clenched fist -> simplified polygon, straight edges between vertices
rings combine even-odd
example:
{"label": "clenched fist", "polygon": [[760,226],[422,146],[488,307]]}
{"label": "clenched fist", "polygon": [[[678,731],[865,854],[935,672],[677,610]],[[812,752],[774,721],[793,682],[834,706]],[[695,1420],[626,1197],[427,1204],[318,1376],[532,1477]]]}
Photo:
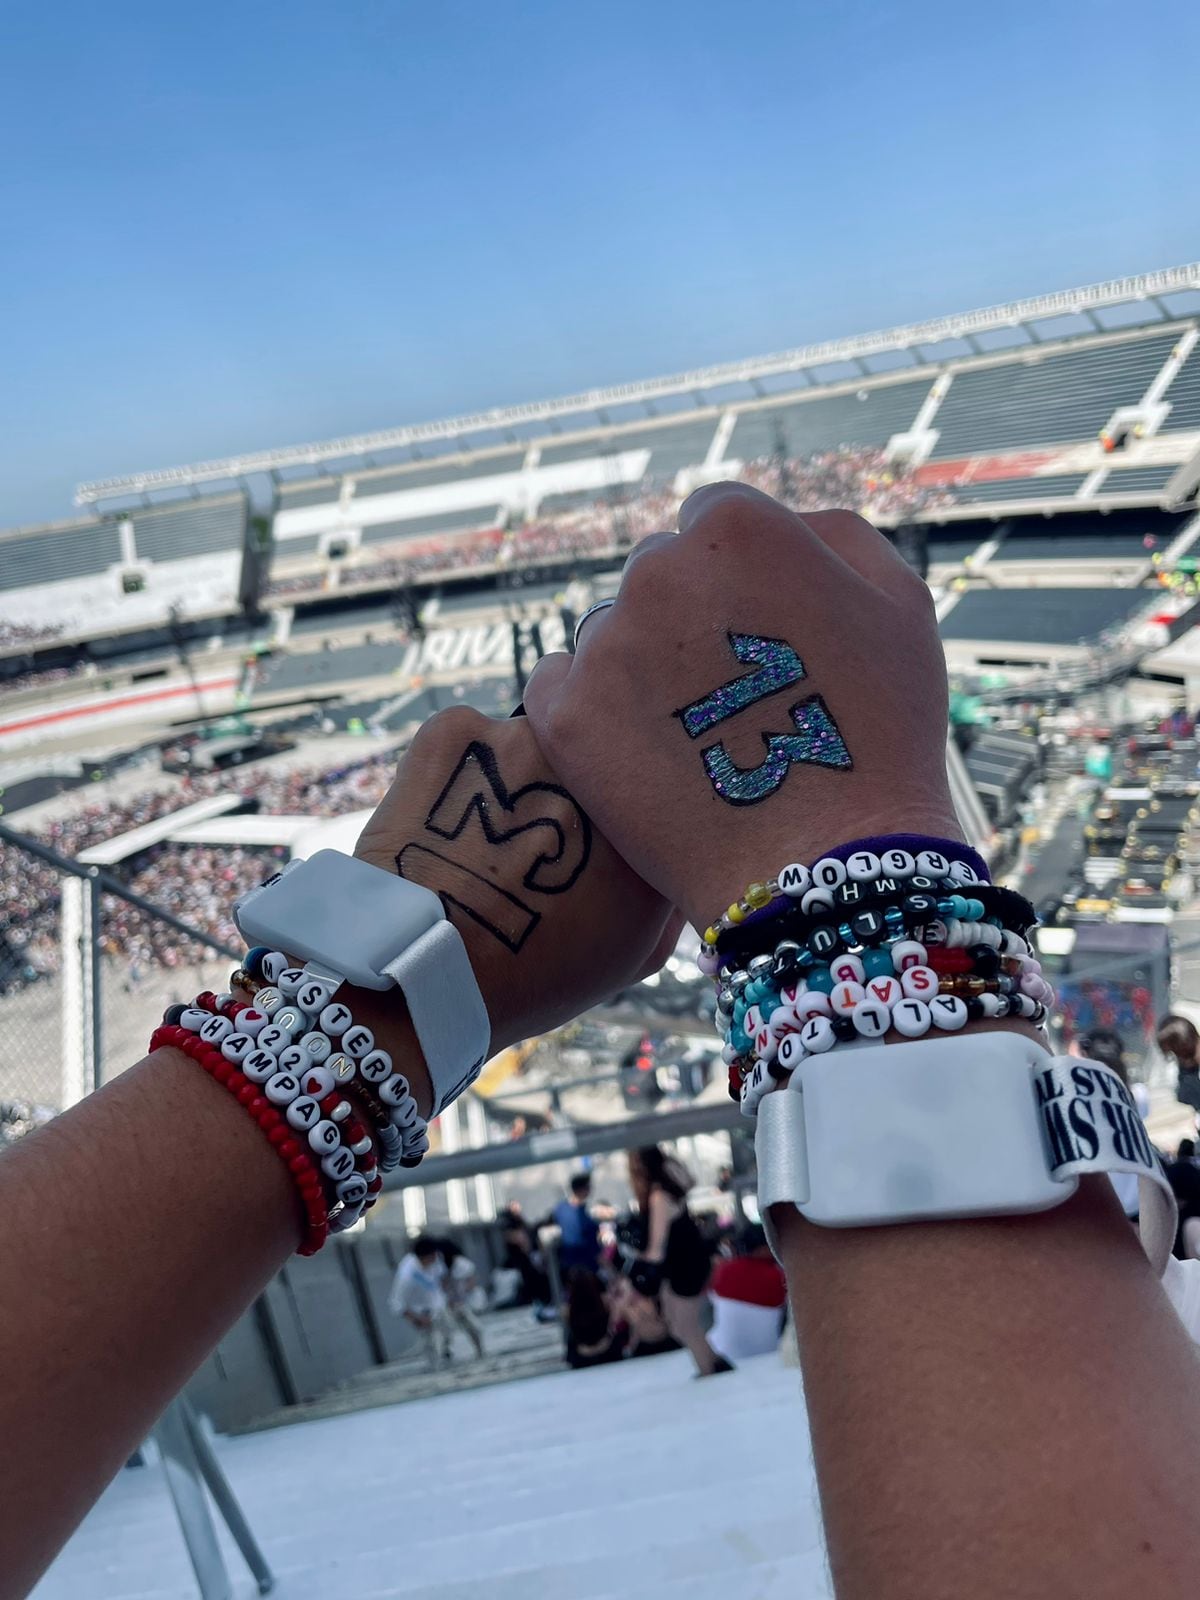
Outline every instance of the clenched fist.
{"label": "clenched fist", "polygon": [[438,893],[465,943],[491,1019],[493,1050],[566,1022],[659,966],[673,944],[679,924],[665,900],[635,876],[544,761],[525,719],[495,721],[467,707],[440,712],[424,724],[401,762],[393,782],[358,841],[356,856]]}
{"label": "clenched fist", "polygon": [[738,484],[717,484],[694,493],[681,510],[678,534],[647,539],[629,560],[616,603],[584,624],[576,656],[548,656],[535,670],[524,697],[530,724],[549,763],[637,873],[702,927],[755,880],[858,836],[903,831],[962,837],[951,803],[946,772],[947,684],[930,591],[873,527],[851,512],[830,511],[799,517],[764,494]]}

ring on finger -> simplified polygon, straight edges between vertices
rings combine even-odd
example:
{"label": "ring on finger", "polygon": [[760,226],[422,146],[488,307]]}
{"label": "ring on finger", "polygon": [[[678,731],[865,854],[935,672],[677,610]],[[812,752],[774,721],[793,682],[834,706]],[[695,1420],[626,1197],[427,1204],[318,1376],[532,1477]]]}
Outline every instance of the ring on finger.
{"label": "ring on finger", "polygon": [[573,635],[573,649],[578,649],[581,632],[586,622],[596,614],[614,605],[615,598],[605,598],[593,603],[584,611],[575,624]]}

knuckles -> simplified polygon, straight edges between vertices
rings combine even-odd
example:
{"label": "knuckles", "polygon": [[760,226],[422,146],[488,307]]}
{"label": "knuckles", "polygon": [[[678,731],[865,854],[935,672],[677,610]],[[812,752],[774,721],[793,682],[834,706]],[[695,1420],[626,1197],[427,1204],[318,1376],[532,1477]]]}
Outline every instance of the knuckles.
{"label": "knuckles", "polygon": [[456,705],[439,711],[425,721],[414,736],[409,748],[410,753],[425,756],[439,749],[460,745],[494,731],[499,724],[474,707],[463,705]]}

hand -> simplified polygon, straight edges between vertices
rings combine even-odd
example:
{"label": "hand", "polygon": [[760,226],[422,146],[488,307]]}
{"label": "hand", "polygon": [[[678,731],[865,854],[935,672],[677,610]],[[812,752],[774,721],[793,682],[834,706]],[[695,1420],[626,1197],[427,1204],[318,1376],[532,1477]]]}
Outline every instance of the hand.
{"label": "hand", "polygon": [[576,656],[554,655],[538,664],[525,694],[528,719],[547,759],[632,867],[702,928],[755,880],[858,836],[904,831],[960,837],[946,776],[947,684],[929,589],[867,522],[850,512],[828,511],[801,518],[758,491],[731,483],[700,489],[681,508],[679,534],[649,538],[630,557],[615,606],[587,621]]}
{"label": "hand", "polygon": [[493,1050],[560,1025],[660,966],[676,940],[679,924],[665,901],[632,873],[548,768],[524,718],[496,721],[467,707],[455,707],[426,721],[400,764],[394,782],[361,835],[355,853],[364,860],[437,892],[464,940],[490,1016]]}

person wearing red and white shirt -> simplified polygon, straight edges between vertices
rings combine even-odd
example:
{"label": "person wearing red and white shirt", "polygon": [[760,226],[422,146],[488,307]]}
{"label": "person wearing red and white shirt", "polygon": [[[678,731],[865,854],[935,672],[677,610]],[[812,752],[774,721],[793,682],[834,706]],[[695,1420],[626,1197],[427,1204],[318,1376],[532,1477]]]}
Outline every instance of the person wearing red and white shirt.
{"label": "person wearing red and white shirt", "polygon": [[785,1276],[771,1254],[761,1227],[753,1226],[746,1230],[738,1257],[717,1262],[708,1290],[713,1310],[713,1325],[707,1337],[713,1349],[731,1363],[775,1350],[783,1327],[786,1290]]}

